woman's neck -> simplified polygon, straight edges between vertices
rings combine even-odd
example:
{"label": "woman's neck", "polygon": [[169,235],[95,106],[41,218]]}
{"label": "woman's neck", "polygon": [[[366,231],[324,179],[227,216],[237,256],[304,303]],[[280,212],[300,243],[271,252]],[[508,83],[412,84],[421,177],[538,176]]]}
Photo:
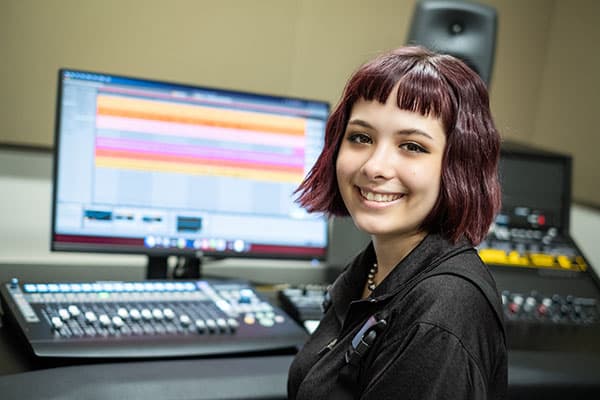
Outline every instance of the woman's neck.
{"label": "woman's neck", "polygon": [[421,231],[408,236],[396,237],[387,237],[373,236],[372,238],[378,266],[377,281],[380,282],[392,271],[394,267],[408,255],[425,237],[428,233]]}

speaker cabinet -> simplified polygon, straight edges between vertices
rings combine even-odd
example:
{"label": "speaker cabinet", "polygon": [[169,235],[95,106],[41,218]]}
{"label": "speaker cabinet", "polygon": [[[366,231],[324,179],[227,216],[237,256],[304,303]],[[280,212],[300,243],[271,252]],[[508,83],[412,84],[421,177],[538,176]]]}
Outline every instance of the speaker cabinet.
{"label": "speaker cabinet", "polygon": [[416,5],[407,41],[409,44],[420,45],[441,53],[452,55],[462,60],[478,74],[489,87],[493,68],[495,51],[497,24],[497,14],[495,9],[489,6],[463,1],[421,0]]}

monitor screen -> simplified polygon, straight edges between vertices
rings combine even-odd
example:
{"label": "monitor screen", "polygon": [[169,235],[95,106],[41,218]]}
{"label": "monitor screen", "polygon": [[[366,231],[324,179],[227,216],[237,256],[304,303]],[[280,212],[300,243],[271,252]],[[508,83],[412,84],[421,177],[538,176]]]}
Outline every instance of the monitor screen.
{"label": "monitor screen", "polygon": [[496,218],[497,224],[526,229],[543,229],[556,228],[561,232],[568,232],[570,199],[570,174],[571,160],[569,156],[555,154],[524,151],[502,150],[499,168],[502,190],[502,210]]}
{"label": "monitor screen", "polygon": [[188,255],[199,253],[220,256],[274,257],[292,259],[325,259],[328,242],[328,226],[325,216],[308,214],[295,203],[293,192],[314,163],[322,148],[329,107],[327,102],[180,84],[99,73],[64,69],[59,72],[57,108],[51,246],[52,250],[71,251]]}

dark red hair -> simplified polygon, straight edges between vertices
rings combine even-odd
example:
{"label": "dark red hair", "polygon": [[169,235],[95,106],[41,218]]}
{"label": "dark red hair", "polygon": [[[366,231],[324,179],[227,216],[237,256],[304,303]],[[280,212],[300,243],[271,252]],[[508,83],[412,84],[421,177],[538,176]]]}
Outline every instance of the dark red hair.
{"label": "dark red hair", "polygon": [[337,183],[335,165],[341,142],[352,108],[357,100],[376,101],[384,104],[395,86],[399,84],[397,103],[400,109],[438,118],[442,121],[446,135],[446,145],[443,158],[440,190],[436,204],[423,222],[421,228],[430,233],[438,233],[454,242],[464,237],[476,246],[483,240],[500,206],[501,194],[497,171],[500,149],[500,136],[495,127],[490,111],[488,93],[484,83],[478,75],[461,61],[451,56],[434,53],[422,47],[412,46],[398,49],[382,55],[365,64],[352,75],[345,88],[340,100],[327,121],[324,148],[312,169],[296,191],[299,195],[298,202],[310,212],[323,212],[329,215],[347,216],[348,212],[343,202]]}

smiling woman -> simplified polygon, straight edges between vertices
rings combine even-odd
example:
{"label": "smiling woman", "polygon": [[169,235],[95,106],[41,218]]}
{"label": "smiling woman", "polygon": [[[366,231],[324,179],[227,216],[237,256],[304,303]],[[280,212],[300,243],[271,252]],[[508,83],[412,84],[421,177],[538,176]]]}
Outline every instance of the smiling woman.
{"label": "smiling woman", "polygon": [[507,355],[500,300],[493,278],[479,258],[474,248],[485,236],[500,205],[500,191],[497,174],[500,140],[491,116],[487,91],[481,79],[458,59],[419,47],[405,47],[380,56],[364,65],[350,78],[340,101],[328,120],[324,149],[312,170],[298,189],[300,203],[310,212],[324,212],[330,215],[350,215],[358,228],[370,234],[372,241],[339,276],[329,290],[325,316],[290,368],[287,393],[291,399],[327,398],[480,399],[505,398],[507,382]]}

